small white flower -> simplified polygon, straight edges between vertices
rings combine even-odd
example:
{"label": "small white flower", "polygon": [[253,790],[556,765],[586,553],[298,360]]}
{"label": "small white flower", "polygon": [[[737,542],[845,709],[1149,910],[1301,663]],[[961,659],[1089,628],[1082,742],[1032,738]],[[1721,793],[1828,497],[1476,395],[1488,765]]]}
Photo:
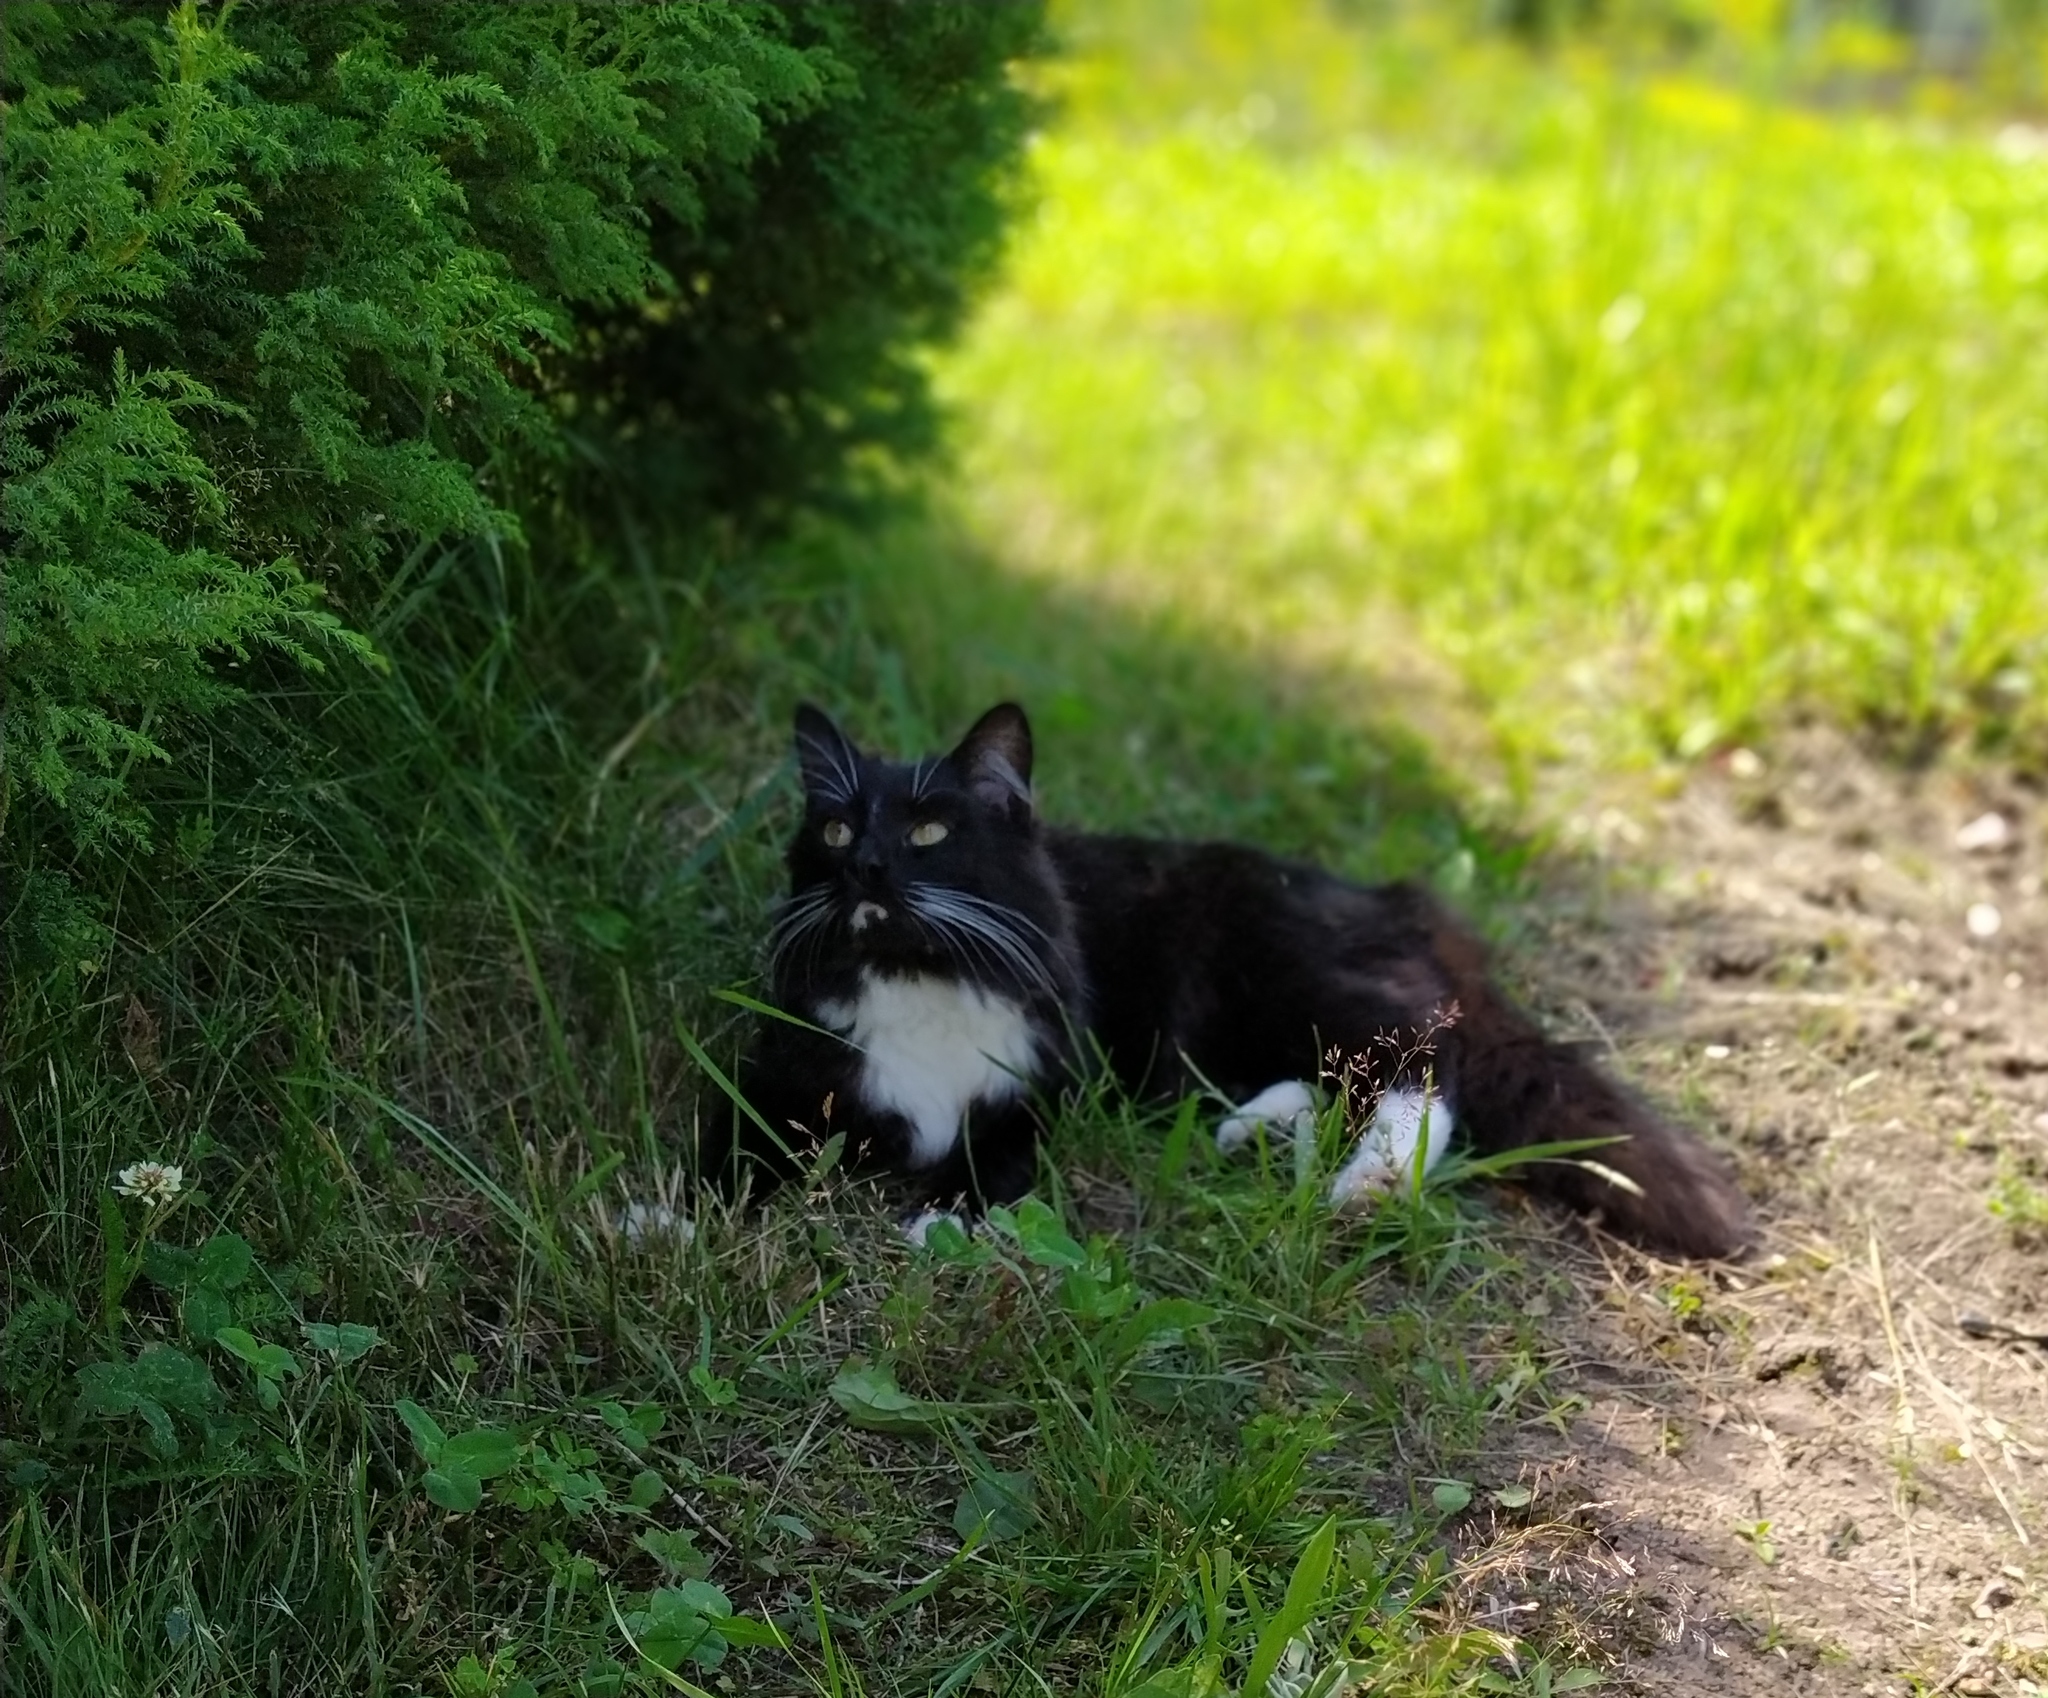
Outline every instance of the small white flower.
{"label": "small white flower", "polygon": [[116,1175],[115,1189],[121,1195],[140,1199],[152,1207],[160,1206],[173,1200],[182,1188],[183,1172],[180,1166],[150,1161],[131,1164]]}

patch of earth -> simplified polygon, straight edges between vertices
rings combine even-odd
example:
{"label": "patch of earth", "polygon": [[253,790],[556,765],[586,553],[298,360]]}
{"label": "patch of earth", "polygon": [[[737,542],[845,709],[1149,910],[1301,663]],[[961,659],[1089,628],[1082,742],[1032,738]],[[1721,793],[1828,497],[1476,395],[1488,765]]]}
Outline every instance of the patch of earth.
{"label": "patch of earth", "polygon": [[[1534,1485],[1526,1510],[1501,1513],[1467,1576],[1468,1604],[1509,1631],[1546,1608],[1625,1689],[1645,1693],[2048,1694],[2048,1346],[1995,1330],[2048,1335],[2048,1224],[2025,1225],[2012,1211],[2048,1207],[2048,815],[2040,794],[2007,775],[1942,769],[1916,776],[1870,761],[1839,736],[1801,732],[1766,764],[1747,752],[1723,759],[1673,798],[1589,813],[1582,833],[1618,862],[1661,869],[1650,887],[1618,877],[1547,906],[1526,960],[1557,1028],[1595,1043],[1732,1153],[1763,1220],[1757,1254],[1732,1269],[1662,1264],[1593,1232],[1587,1255],[1566,1259],[1557,1306],[1561,1389],[1577,1400],[1566,1437],[1534,1427],[1500,1461]],[[1559,1266],[1555,1240],[1535,1260]]]}

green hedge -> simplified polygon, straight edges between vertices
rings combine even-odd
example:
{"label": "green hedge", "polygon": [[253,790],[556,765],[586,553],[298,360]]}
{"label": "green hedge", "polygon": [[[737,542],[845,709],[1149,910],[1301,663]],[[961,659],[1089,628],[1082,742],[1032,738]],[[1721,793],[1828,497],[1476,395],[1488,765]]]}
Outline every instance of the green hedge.
{"label": "green hedge", "polygon": [[233,741],[252,694],[324,669],[330,692],[378,661],[356,618],[401,561],[437,539],[521,536],[522,518],[562,488],[570,447],[635,442],[695,516],[759,523],[846,492],[877,449],[897,457],[929,441],[914,347],[951,326],[998,236],[1003,180],[1031,114],[1007,67],[1039,42],[1040,8],[1029,4],[394,4],[15,4],[6,7],[4,481],[7,862],[16,892],[88,885],[97,856],[145,852],[177,823],[153,776]]}

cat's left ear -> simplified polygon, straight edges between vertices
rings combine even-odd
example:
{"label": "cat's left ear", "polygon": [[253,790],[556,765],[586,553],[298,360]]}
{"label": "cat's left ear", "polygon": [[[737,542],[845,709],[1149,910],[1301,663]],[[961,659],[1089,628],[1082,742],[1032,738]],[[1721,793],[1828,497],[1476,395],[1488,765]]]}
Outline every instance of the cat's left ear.
{"label": "cat's left ear", "polygon": [[983,804],[1028,819],[1032,812],[1031,779],[1033,753],[1031,732],[1023,709],[1007,701],[985,712],[949,756],[973,795]]}
{"label": "cat's left ear", "polygon": [[852,802],[859,788],[860,754],[828,715],[808,701],[797,707],[793,724],[794,744],[804,787],[808,795],[843,805]]}

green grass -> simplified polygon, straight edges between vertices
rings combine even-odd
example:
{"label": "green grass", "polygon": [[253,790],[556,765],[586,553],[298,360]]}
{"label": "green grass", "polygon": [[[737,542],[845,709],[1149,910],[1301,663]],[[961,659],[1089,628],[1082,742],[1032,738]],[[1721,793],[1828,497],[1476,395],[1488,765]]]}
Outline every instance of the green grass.
{"label": "green grass", "polygon": [[[1614,1654],[1545,1624],[1516,1646],[1476,1629],[1457,1576],[1513,1424],[1562,1420],[1534,1289],[1474,1198],[1431,1192],[1364,1222],[1330,1222],[1291,1157],[1218,1165],[1199,1118],[1092,1100],[1067,1113],[1041,1200],[980,1247],[919,1257],[894,1240],[886,1201],[831,1174],[767,1211],[636,1247],[619,1230],[628,1198],[679,1197],[695,1117],[718,1110],[689,1054],[730,1061],[760,937],[792,808],[782,729],[798,696],[821,698],[878,744],[930,747],[1001,693],[1032,707],[1046,811],[1070,821],[1252,838],[1369,876],[1435,876],[1510,944],[1544,844],[1473,785],[1494,762],[1686,760],[1805,712],[1835,713],[1924,749],[1955,740],[2038,751],[2048,168],[2004,163],[1974,131],[1773,107],[1704,83],[1363,33],[1305,14],[1287,31],[1222,9],[1202,31],[1082,36],[1007,282],[940,376],[960,412],[957,471],[920,516],[723,555],[660,529],[660,484],[621,475],[626,521],[511,559],[478,547],[427,557],[361,621],[395,663],[362,700],[280,697],[265,739],[194,772],[176,873],[135,865],[111,951],[9,999],[4,1086],[22,1154],[0,1174],[7,1316],[0,1340],[0,1693],[758,1692],[1196,1694],[1242,1690],[1304,1636],[1314,1670],[1358,1664],[1383,1692],[1550,1691]],[[109,1189],[127,1162],[180,1162],[187,1190],[155,1216]],[[730,1606],[722,1664],[682,1654]],[[1431,748],[1415,726],[1466,723],[1483,731]]]}
{"label": "green grass", "polygon": [[[1112,9],[1099,56],[1075,69],[1069,117],[1035,151],[1043,204],[1014,251],[1009,285],[944,371],[967,417],[961,488],[983,534],[1003,537],[1011,567],[1096,597],[1168,604],[1211,630],[1368,680],[1407,644],[1460,682],[1514,757],[1691,758],[1807,711],[1832,712],[1922,751],[1955,740],[2021,746],[2038,762],[2048,718],[2048,518],[2037,495],[2048,435],[2048,168],[1994,144],[1995,119],[1949,126],[1818,112],[1685,76],[1570,55],[1548,62],[1301,24],[1287,61],[1251,19],[1214,7],[1210,33],[1155,37]],[[1198,97],[1173,110],[1120,98],[1131,46],[1121,29]]]}

